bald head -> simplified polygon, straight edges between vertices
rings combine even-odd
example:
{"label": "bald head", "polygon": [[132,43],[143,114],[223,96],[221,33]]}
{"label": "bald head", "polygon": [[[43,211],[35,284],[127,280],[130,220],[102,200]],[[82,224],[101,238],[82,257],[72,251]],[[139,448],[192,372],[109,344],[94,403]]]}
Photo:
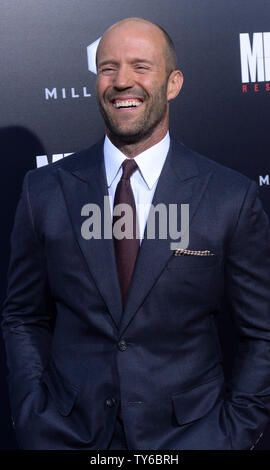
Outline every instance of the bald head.
{"label": "bald head", "polygon": [[[131,17],[119,21],[108,28],[103,35],[97,49],[96,58],[96,64],[98,68],[99,53],[101,49],[104,42],[109,36],[111,32],[116,32],[124,27],[128,30],[129,24],[133,24],[133,26],[137,26],[138,34],[143,34],[143,32],[152,32],[154,37],[155,35],[157,39],[159,36],[163,45],[164,57],[166,65],[167,76],[169,76],[172,71],[177,69],[177,57],[175,47],[173,42],[171,38],[165,30],[159,25],[143,18],[135,17]],[[157,47],[160,47],[160,43],[157,42]]]}
{"label": "bald head", "polygon": [[165,136],[169,125],[169,102],[177,96],[182,86],[183,80],[182,72],[176,69],[176,58],[167,35],[159,26],[141,18],[128,18],[111,26],[104,34],[99,44],[97,52],[97,73],[96,88],[98,104],[106,126],[106,130],[111,140],[119,148],[123,146],[132,146],[133,157],[137,151],[155,144]]}

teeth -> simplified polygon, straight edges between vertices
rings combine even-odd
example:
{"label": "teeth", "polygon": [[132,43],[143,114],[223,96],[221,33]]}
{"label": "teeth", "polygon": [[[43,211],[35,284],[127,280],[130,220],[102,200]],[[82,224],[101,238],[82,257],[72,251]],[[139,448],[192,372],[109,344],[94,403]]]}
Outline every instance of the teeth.
{"label": "teeth", "polygon": [[126,100],[124,101],[118,101],[113,103],[113,106],[117,108],[123,107],[127,107],[134,106],[136,107],[141,105],[142,103],[141,101],[135,100]]}

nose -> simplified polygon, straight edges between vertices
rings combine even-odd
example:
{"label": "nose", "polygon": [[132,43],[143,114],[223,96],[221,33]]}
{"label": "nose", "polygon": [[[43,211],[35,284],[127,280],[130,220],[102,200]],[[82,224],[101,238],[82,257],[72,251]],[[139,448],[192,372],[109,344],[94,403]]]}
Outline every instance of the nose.
{"label": "nose", "polygon": [[114,87],[118,89],[124,89],[132,87],[134,83],[133,75],[132,72],[128,66],[121,66],[117,71],[117,72],[114,77]]}

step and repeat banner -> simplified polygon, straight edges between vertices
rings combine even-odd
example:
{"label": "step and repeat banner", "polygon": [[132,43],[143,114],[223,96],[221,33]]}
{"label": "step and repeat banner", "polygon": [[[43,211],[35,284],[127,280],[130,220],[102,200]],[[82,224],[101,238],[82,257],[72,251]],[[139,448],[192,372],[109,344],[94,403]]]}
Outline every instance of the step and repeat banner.
{"label": "step and repeat banner", "polygon": [[[5,296],[7,270],[10,250],[9,241],[16,207],[25,173],[30,169],[52,164],[56,161],[93,144],[104,134],[103,122],[97,107],[95,93],[95,52],[99,38],[110,25],[126,17],[137,16],[156,22],[168,31],[175,43],[179,60],[179,66],[184,76],[184,84],[181,93],[171,104],[170,133],[193,149],[223,164],[243,173],[258,183],[265,211],[270,215],[269,115],[270,93],[270,0],[169,0],[41,0],[0,0],[0,60],[1,80],[0,84],[1,214],[1,274],[0,293],[2,302]],[[11,423],[6,378],[5,352],[1,335],[0,342],[0,449],[17,449],[15,437]],[[229,318],[221,318],[220,331],[224,352],[225,370],[229,373],[234,354],[235,334]],[[270,425],[259,447],[270,450]]]}

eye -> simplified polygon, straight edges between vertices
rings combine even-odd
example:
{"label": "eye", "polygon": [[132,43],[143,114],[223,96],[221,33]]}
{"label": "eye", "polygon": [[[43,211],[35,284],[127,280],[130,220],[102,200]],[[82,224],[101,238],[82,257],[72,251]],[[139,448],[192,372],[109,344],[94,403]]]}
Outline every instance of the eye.
{"label": "eye", "polygon": [[150,68],[144,65],[138,65],[134,68],[141,70],[147,70]]}
{"label": "eye", "polygon": [[141,64],[136,64],[138,65],[135,65],[134,69],[135,73],[142,74],[144,74],[148,72],[150,68],[149,66]]}
{"label": "eye", "polygon": [[101,69],[100,70],[99,72],[103,74],[109,74],[115,71],[115,68],[111,67],[105,67]]}

